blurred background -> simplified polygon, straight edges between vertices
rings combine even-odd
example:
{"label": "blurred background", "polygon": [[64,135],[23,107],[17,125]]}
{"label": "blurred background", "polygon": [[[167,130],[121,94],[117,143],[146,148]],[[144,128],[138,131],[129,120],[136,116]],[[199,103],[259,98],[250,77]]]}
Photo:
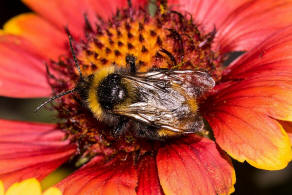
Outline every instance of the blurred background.
{"label": "blurred background", "polygon": [[[234,195],[285,195],[292,194],[292,162],[286,169],[279,171],[265,171],[256,169],[250,166],[246,163],[240,163],[233,161],[234,167],[235,165],[237,179],[235,187],[235,191]],[[44,100],[42,99],[20,99],[1,97],[0,95],[0,118],[17,120],[32,121],[38,121],[45,122],[54,123],[55,119],[54,116],[54,112],[44,109],[40,110],[37,114],[32,111]],[[0,0],[0,23],[1,29],[5,22],[10,18],[22,13],[31,11],[27,7],[20,2],[20,0]]]}

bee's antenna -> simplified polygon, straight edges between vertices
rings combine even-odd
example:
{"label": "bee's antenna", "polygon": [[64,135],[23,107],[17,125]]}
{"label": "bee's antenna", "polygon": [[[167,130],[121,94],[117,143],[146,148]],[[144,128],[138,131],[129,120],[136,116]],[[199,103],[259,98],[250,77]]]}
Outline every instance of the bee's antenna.
{"label": "bee's antenna", "polygon": [[79,64],[74,51],[72,44],[72,35],[70,33],[68,28],[65,28],[67,35],[68,35],[70,48],[73,58],[74,61],[79,73],[80,77],[80,78],[84,78],[83,77]]}
{"label": "bee's antenna", "polygon": [[49,103],[58,98],[68,94],[72,93],[76,91],[76,88],[72,89],[71,90],[60,93],[53,97],[52,97],[44,102],[35,109],[34,112],[36,112],[40,110],[43,106]]}
{"label": "bee's antenna", "polygon": [[132,6],[132,2],[133,1],[129,0],[126,2],[128,3],[128,7],[131,8]]}
{"label": "bee's antenna", "polygon": [[[83,80],[83,76],[77,59],[73,49],[72,42],[72,36],[69,31],[68,28],[65,28],[65,30],[68,36],[69,40],[70,49],[73,57],[73,59],[78,70],[80,78],[80,80]],[[56,95],[57,96],[52,97],[44,102],[35,109],[34,112],[37,112],[39,110],[45,105],[53,101],[58,98],[71,93],[75,92],[77,89],[77,87],[75,87],[75,88],[68,91],[63,92]],[[48,67],[46,64],[47,72],[49,73]]]}

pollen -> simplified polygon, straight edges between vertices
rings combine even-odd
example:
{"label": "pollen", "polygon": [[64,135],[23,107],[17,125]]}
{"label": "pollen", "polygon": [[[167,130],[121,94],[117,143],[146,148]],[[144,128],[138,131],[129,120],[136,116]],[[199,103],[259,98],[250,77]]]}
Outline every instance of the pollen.
{"label": "pollen", "polygon": [[[148,71],[154,68],[203,70],[208,72],[215,80],[219,79],[222,70],[220,65],[222,60],[218,54],[212,50],[212,44],[216,31],[207,32],[203,32],[187,13],[181,13],[165,9],[157,11],[156,15],[152,17],[145,10],[141,9],[136,10],[132,8],[120,10],[107,22],[100,19],[96,22],[95,26],[91,26],[85,17],[86,23],[84,30],[85,38],[82,40],[75,40],[72,44],[83,75],[86,76],[92,75],[97,71],[107,66],[123,69],[128,69],[126,60],[127,56],[134,56],[136,60],[137,72],[143,72]],[[109,157],[118,153],[126,156],[130,153],[139,151],[139,154],[154,150],[157,145],[153,145],[153,141],[144,140],[140,140],[128,133],[121,138],[117,138],[110,133],[112,130],[107,124],[98,120],[83,103],[80,99],[79,95],[74,93],[58,99],[54,107],[58,112],[59,127],[67,133],[67,138],[78,146],[80,158],[89,159],[93,156],[101,153]],[[48,80],[55,94],[74,88],[80,79],[71,54],[68,48],[68,56],[64,56],[60,57],[59,61],[52,61],[48,63]],[[167,133],[167,130],[160,132],[163,134]],[[102,113],[98,115],[101,117]]]}

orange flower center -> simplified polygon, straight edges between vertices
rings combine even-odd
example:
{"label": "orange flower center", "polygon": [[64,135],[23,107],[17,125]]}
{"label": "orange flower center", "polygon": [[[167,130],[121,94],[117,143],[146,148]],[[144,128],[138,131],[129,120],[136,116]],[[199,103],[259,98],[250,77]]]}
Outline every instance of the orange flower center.
{"label": "orange flower center", "polygon": [[[82,64],[82,71],[88,75],[93,73],[97,69],[107,65],[115,64],[121,67],[126,67],[126,56],[131,55],[135,56],[137,61],[138,70],[143,72],[155,67],[172,69],[176,68],[183,69],[202,69],[207,70],[215,75],[214,69],[218,68],[218,63],[215,55],[210,49],[211,44],[215,34],[215,31],[208,34],[202,34],[191,20],[177,12],[171,11],[164,14],[159,14],[152,19],[148,14],[140,10],[137,14],[127,10],[124,14],[119,13],[109,22],[100,27],[98,26],[97,32],[91,33],[89,32],[87,37],[88,39],[78,53],[78,57]],[[168,51],[168,53],[162,51]]]}
{"label": "orange flower center", "polygon": [[[74,41],[73,46],[83,75],[88,76],[93,74],[101,68],[105,66],[114,66],[129,69],[127,59],[128,55],[135,57],[136,67],[138,72],[146,72],[153,68],[181,69],[202,70],[206,71],[212,76],[214,80],[218,80],[221,73],[221,58],[211,50],[211,46],[215,32],[205,33],[199,30],[198,26],[193,22],[191,16],[187,14],[183,14],[173,11],[158,12],[153,18],[144,10],[135,10],[131,8],[119,11],[112,19],[107,22],[100,19],[94,28],[88,22],[85,28],[86,40]],[[77,143],[82,158],[90,158],[97,154],[101,153],[109,157],[116,155],[120,155],[124,158],[129,156],[129,154],[142,154],[146,152],[156,151],[162,142],[138,138],[130,133],[123,136],[116,137],[112,134],[112,130],[106,123],[99,121],[83,103],[79,94],[73,94],[60,98],[56,107],[60,119],[59,126],[67,132],[68,138],[73,142]],[[56,93],[71,89],[75,87],[79,79],[79,75],[77,69],[72,69],[67,67],[74,67],[74,62],[71,56],[67,56],[57,62],[51,62],[50,65],[57,76],[50,76],[49,82]]]}

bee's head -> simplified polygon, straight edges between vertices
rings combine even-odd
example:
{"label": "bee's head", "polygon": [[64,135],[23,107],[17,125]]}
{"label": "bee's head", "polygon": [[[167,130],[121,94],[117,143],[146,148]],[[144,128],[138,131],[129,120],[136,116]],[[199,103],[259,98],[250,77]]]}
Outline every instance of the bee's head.
{"label": "bee's head", "polygon": [[102,80],[97,88],[96,94],[100,104],[103,109],[108,110],[112,110],[114,106],[123,102],[127,97],[127,90],[125,86],[122,82],[122,80],[121,75],[120,75],[116,73],[111,73],[106,77]]}
{"label": "bee's head", "polygon": [[108,66],[100,69],[94,73],[93,78],[90,83],[87,98],[87,104],[90,109],[99,120],[105,114],[114,112],[115,107],[119,106],[125,102],[129,95],[128,89],[126,85],[123,81],[124,80],[121,74],[115,70],[114,66]]}

